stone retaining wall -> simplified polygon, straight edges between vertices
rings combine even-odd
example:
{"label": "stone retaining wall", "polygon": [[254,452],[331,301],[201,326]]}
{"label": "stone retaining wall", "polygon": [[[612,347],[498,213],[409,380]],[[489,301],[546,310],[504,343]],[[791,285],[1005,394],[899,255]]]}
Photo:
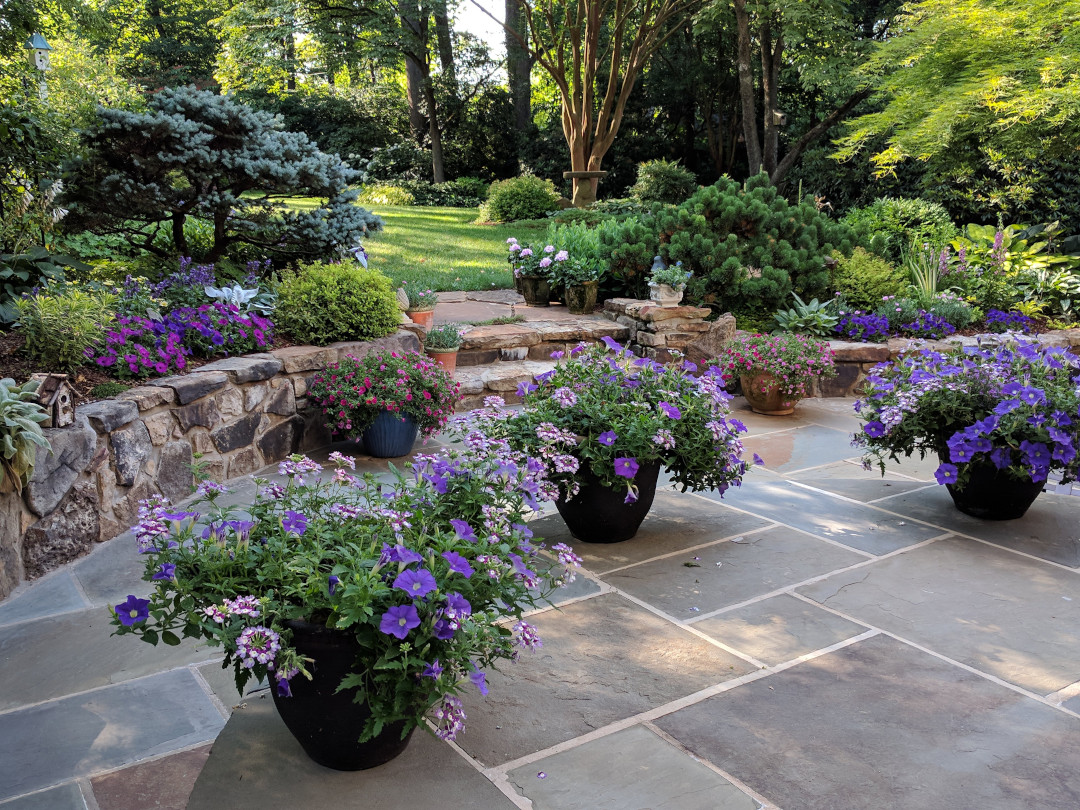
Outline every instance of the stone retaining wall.
{"label": "stone retaining wall", "polygon": [[33,477],[21,494],[0,489],[0,600],[25,579],[31,579],[88,552],[93,544],[117,536],[136,522],[139,501],[159,492],[175,502],[190,495],[193,479],[190,466],[197,452],[212,478],[222,480],[245,475],[288,455],[327,444],[330,439],[319,412],[307,405],[305,394],[315,372],[347,355],[363,356],[374,349],[417,350],[421,344],[412,332],[403,331],[377,341],[337,343],[327,347],[302,346],[216,361],[185,375],[156,380],[127,391],[115,399],[78,406],[74,425],[45,431],[53,452],[39,449]]}

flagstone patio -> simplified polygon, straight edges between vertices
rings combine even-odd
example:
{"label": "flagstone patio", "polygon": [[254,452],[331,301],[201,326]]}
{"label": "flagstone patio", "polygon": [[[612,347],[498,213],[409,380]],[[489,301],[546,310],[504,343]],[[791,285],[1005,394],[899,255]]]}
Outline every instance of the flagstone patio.
{"label": "flagstone patio", "polygon": [[[104,544],[91,555],[15,592],[0,607],[0,809],[73,810],[344,808],[535,808],[539,810],[751,810],[762,807],[796,810],[1080,808],[1080,498],[1044,493],[1023,520],[990,524],[960,514],[933,480],[930,460],[892,465],[885,477],[862,469],[848,439],[856,425],[849,400],[805,400],[792,418],[762,418],[735,404],[750,430],[745,446],[766,461],[725,497],[663,490],[637,538],[613,546],[577,543],[554,513],[539,517],[533,528],[550,542],[570,541],[584,560],[584,573],[556,606],[533,616],[545,646],[489,677],[490,695],[467,694],[468,727],[455,745],[418,731],[404,755],[379,769],[354,773],[332,772],[309,761],[278,719],[266,690],[238,697],[215,649],[188,642],[171,650],[111,636],[106,606],[149,589],[129,535]],[[229,482],[237,504],[251,496],[250,480]],[[362,458],[358,466],[381,471],[385,463]]]}

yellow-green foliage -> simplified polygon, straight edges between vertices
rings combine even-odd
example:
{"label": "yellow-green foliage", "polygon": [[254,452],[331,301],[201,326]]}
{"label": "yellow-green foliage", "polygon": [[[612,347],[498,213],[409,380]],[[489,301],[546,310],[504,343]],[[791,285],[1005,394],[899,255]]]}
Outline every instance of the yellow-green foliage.
{"label": "yellow-green foliage", "polygon": [[278,289],[278,302],[273,316],[276,327],[298,342],[315,345],[322,345],[345,340],[366,340],[385,336],[394,332],[400,320],[396,295],[388,278],[377,271],[366,269],[352,262],[337,264],[314,263],[300,266],[298,271],[283,278]]}
{"label": "yellow-green foliage", "polygon": [[36,400],[37,381],[30,381],[18,387],[12,378],[0,379],[0,485],[7,479],[18,492],[31,476],[35,462],[38,447],[50,448],[49,441],[45,439],[39,424],[47,419],[47,415]]}
{"label": "yellow-green foliage", "polygon": [[103,341],[108,327],[115,320],[116,296],[103,290],[88,289],[67,283],[55,283],[33,295],[17,301],[18,323],[25,336],[25,353],[46,368],[69,371],[86,362],[86,350],[91,349]]}
{"label": "yellow-green foliage", "polygon": [[838,262],[832,272],[832,283],[835,290],[841,293],[849,306],[858,309],[872,311],[882,304],[882,297],[898,295],[907,288],[907,281],[904,271],[895,267],[886,260],[872,254],[858,246],[849,257],[837,256]]}
{"label": "yellow-green foliage", "polygon": [[793,291],[805,298],[821,297],[828,293],[829,274],[823,261],[835,252],[848,256],[861,238],[852,228],[829,219],[809,199],[794,205],[780,195],[764,173],[749,179],[745,186],[725,176],[712,186],[702,188],[681,206],[661,211],[655,216],[655,230],[660,242],[659,252],[670,264],[680,260],[693,275],[687,290],[689,300],[740,313],[771,313],[787,301]]}
{"label": "yellow-green foliage", "polygon": [[497,222],[509,222],[542,217],[548,212],[556,209],[559,197],[555,192],[553,182],[530,175],[524,175],[491,184],[487,200],[481,207],[481,220]]}

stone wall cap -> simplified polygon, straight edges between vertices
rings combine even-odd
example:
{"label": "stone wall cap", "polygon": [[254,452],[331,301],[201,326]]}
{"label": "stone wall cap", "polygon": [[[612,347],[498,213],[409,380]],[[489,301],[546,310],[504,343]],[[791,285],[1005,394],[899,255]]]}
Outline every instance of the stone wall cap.
{"label": "stone wall cap", "polygon": [[152,385],[134,387],[118,395],[116,399],[134,401],[141,412],[161,405],[172,404],[175,400],[175,393],[171,388]]}
{"label": "stone wall cap", "polygon": [[109,433],[137,419],[139,415],[139,409],[136,403],[130,399],[113,399],[99,401],[81,405],[76,408],[76,413],[87,418],[97,433]]}
{"label": "stone wall cap", "polygon": [[204,373],[214,371],[221,371],[227,373],[236,383],[243,383],[259,381],[270,379],[284,368],[283,361],[269,353],[259,353],[237,357],[230,357],[218,360],[201,367],[198,371]]}
{"label": "stone wall cap", "polygon": [[155,381],[155,385],[171,388],[175,392],[180,404],[187,404],[225,386],[229,381],[229,377],[225,372],[212,370],[204,371],[200,368],[195,370],[188,374],[163,379]]}
{"label": "stone wall cap", "polygon": [[891,356],[890,348],[887,344],[877,343],[869,343],[850,341],[830,340],[829,344],[835,360],[841,362],[877,362],[888,361]]}

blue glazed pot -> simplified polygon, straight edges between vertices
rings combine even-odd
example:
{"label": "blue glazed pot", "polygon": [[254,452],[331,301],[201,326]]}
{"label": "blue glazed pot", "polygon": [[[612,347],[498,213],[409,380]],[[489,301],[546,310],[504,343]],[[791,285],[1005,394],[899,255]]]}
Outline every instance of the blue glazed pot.
{"label": "blue glazed pot", "polygon": [[376,418],[373,424],[360,435],[367,454],[377,458],[394,458],[404,456],[411,451],[418,433],[418,428],[411,416],[394,414],[384,410]]}

